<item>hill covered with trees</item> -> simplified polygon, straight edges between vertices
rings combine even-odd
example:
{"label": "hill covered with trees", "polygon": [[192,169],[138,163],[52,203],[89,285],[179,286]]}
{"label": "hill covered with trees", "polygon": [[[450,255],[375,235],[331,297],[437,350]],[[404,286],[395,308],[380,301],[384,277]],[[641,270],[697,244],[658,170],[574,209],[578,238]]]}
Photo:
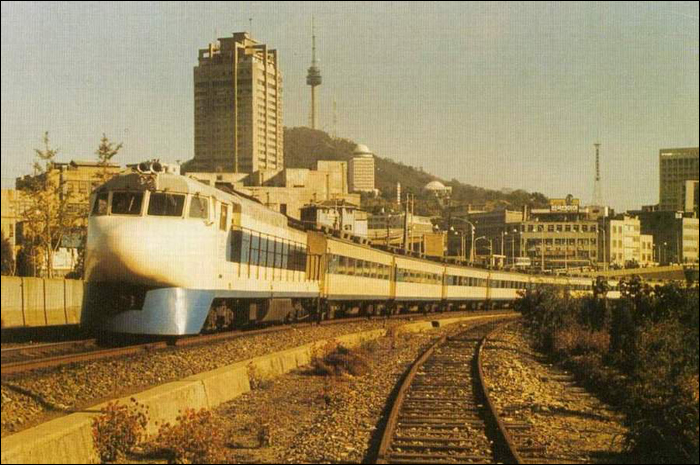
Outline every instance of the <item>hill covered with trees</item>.
{"label": "hill covered with trees", "polygon": [[[515,190],[507,192],[482,188],[462,183],[456,179],[446,180],[391,159],[377,156],[375,160],[376,174],[375,183],[385,200],[394,200],[396,193],[396,183],[401,182],[403,192],[411,192],[417,196],[417,214],[436,214],[431,195],[423,190],[424,186],[435,179],[452,188],[452,204],[462,204],[485,205],[490,210],[503,208],[518,209],[525,205],[536,208],[548,205],[548,198],[539,192],[532,193],[522,190]],[[284,144],[285,166],[292,168],[305,168],[314,169],[318,160],[350,161],[356,143],[348,139],[334,138],[322,131],[303,127],[294,128],[285,128],[284,135],[285,139]]]}

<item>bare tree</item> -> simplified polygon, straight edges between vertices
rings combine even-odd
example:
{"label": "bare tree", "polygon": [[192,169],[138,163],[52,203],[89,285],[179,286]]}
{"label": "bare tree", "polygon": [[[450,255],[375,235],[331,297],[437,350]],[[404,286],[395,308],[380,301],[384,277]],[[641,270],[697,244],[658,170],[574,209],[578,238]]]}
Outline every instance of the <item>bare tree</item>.
{"label": "bare tree", "polygon": [[24,223],[23,234],[25,238],[25,244],[33,248],[32,257],[44,255],[48,278],[53,276],[53,256],[60,246],[63,236],[75,227],[79,218],[79,213],[68,207],[72,193],[67,190],[61,173],[53,169],[54,160],[59,150],[50,147],[48,131],[43,137],[43,149],[35,149],[34,175],[24,180],[19,187],[24,193],[24,202],[20,215]]}
{"label": "bare tree", "polygon": [[103,168],[101,177],[104,184],[108,179],[107,169],[111,160],[119,151],[123,145],[122,141],[116,145],[108,139],[104,132],[100,141],[100,145],[95,153],[98,157],[99,163]]}
{"label": "bare tree", "polygon": [[15,261],[13,255],[13,250],[12,245],[8,238],[6,238],[2,230],[1,238],[2,242],[0,262],[1,262],[0,270],[2,275],[14,275],[15,271]]}

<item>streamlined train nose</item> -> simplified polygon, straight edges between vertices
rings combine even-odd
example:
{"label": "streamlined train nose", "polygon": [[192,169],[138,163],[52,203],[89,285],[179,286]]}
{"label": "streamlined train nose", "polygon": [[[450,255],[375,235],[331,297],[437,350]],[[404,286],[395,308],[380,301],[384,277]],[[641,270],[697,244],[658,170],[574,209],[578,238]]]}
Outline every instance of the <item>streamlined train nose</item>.
{"label": "streamlined train nose", "polygon": [[187,250],[191,249],[190,239],[170,223],[153,221],[143,217],[131,219],[108,217],[92,218],[90,225],[86,258],[86,279],[94,281],[121,281],[154,286],[180,286],[189,285],[188,280],[189,273],[184,258],[188,256]]}

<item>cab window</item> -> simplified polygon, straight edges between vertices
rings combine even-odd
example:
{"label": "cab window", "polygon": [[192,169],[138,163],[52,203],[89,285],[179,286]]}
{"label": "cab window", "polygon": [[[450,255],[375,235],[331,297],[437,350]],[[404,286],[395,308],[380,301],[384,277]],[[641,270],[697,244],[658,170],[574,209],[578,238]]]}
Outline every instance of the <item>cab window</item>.
{"label": "cab window", "polygon": [[197,196],[193,196],[190,203],[189,216],[191,218],[195,218],[208,219],[208,207],[209,203],[207,198]]}
{"label": "cab window", "polygon": [[95,200],[93,207],[92,214],[93,216],[97,216],[106,215],[108,211],[108,192],[102,192],[96,195]]}
{"label": "cab window", "polygon": [[165,193],[151,193],[148,208],[148,215],[155,216],[182,216],[185,196]]}
{"label": "cab window", "polygon": [[143,199],[143,193],[114,192],[112,195],[112,201],[111,214],[137,215],[141,215],[141,207]]}

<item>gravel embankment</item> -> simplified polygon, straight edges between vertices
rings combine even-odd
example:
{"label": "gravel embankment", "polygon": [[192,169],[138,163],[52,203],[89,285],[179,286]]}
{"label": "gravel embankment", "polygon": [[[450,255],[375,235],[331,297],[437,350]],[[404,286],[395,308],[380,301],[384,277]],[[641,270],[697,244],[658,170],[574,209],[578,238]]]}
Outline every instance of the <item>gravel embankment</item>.
{"label": "gravel embankment", "polygon": [[515,323],[500,331],[485,347],[483,365],[491,396],[502,418],[506,421],[525,422],[530,424],[526,447],[544,447],[544,456],[559,460],[580,461],[590,463],[622,463],[622,445],[625,429],[622,423],[623,416],[583,389],[575,385],[572,375],[544,361],[543,357],[531,347],[531,341],[521,323]]}
{"label": "gravel embankment", "polygon": [[215,342],[210,345],[178,348],[116,359],[82,363],[22,374],[2,382],[2,413],[1,432],[3,436],[112,398],[128,395],[153,386],[224,366],[239,361],[277,351],[288,349],[314,341],[351,333],[405,324],[409,320],[401,319],[376,320],[325,326],[318,326]]}
{"label": "gravel embankment", "polygon": [[[378,448],[388,411],[388,403],[393,392],[412,363],[430,344],[447,331],[453,332],[465,328],[463,324],[417,334],[405,334],[393,339],[389,337],[380,338],[373,344],[367,360],[370,368],[367,374],[355,377],[346,375],[339,377],[314,375],[304,368],[277,378],[215,410],[215,424],[224,430],[230,441],[224,452],[228,463],[361,463],[373,458]],[[271,445],[260,445],[261,434],[270,438]]]}

